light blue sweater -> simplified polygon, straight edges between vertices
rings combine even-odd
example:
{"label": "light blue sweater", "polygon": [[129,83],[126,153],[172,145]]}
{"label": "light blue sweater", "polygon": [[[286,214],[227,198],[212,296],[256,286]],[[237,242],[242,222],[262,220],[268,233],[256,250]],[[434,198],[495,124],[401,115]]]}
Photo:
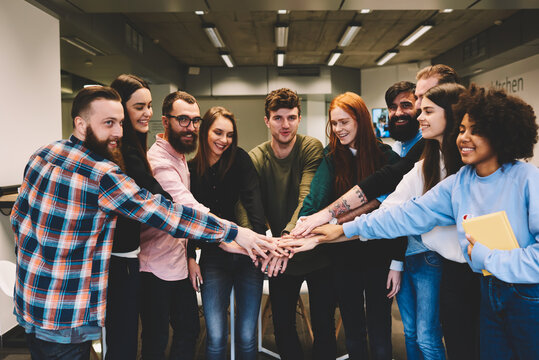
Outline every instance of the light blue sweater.
{"label": "light blue sweater", "polygon": [[[421,197],[407,202],[399,206],[379,210],[344,224],[344,232],[347,237],[359,235],[366,238],[393,238],[399,236],[421,234],[427,232],[437,225],[444,226],[456,224],[460,243],[465,258],[476,273],[485,269],[501,280],[511,283],[539,283],[539,169],[533,165],[518,161],[513,164],[505,164],[492,174],[485,177],[478,176],[472,166],[464,166],[460,171],[441,182]],[[492,213],[505,210],[520,247],[511,251],[491,250],[478,243],[474,245],[471,262],[467,254],[467,247],[469,243],[466,239],[462,225],[462,220],[465,215],[474,217]]]}

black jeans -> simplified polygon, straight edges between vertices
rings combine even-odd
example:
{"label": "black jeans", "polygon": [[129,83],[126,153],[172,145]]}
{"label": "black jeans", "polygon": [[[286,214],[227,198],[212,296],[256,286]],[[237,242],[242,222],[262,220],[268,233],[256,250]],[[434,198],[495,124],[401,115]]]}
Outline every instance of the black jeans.
{"label": "black jeans", "polygon": [[87,341],[82,343],[78,343],[64,344],[45,341],[35,337],[35,334],[26,334],[27,344],[31,354],[32,360],[48,360],[52,359],[59,360],[90,360],[90,353],[91,341]]}
{"label": "black jeans", "polygon": [[336,345],[334,316],[336,307],[332,281],[332,275],[329,267],[300,276],[282,274],[275,278],[271,278],[269,282],[271,303],[276,344],[282,360],[302,360],[304,356],[296,329],[296,309],[301,285],[305,279],[308,285],[309,295],[310,316],[314,338],[313,351],[313,359],[330,360],[336,359]]}
{"label": "black jeans", "polygon": [[138,347],[138,328],[140,295],[139,258],[127,258],[111,256],[109,268],[109,279],[107,293],[107,307],[105,323],[106,331],[106,343],[107,347],[106,360],[127,359],[136,359]]}
{"label": "black jeans", "polygon": [[345,331],[346,343],[347,350],[351,359],[369,359],[369,354],[367,342],[367,331],[370,346],[371,360],[392,360],[391,327],[391,309],[392,299],[387,298],[388,291],[386,285],[389,268],[361,268],[359,264],[353,264],[348,261],[334,264],[334,281],[337,297]]}
{"label": "black jeans", "polygon": [[141,308],[142,332],[142,356],[144,360],[158,360],[165,359],[165,350],[168,342],[169,322],[173,330],[173,335],[169,359],[194,359],[196,341],[200,330],[197,301],[195,292],[188,278],[177,281],[165,281],[148,272],[140,272],[142,297]]}
{"label": "black jeans", "polygon": [[479,359],[479,344],[480,304],[481,298],[480,281],[481,275],[473,272],[467,263],[459,263],[444,259],[443,266],[440,290],[440,315],[445,343],[449,360],[472,360]]}

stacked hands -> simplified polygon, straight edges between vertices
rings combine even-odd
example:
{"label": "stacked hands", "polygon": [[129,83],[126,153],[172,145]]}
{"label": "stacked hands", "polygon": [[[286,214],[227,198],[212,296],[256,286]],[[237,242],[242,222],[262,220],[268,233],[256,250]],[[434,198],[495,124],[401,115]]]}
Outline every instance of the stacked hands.
{"label": "stacked hands", "polygon": [[[285,272],[289,260],[297,253],[307,251],[312,249],[321,243],[338,242],[346,239],[342,225],[335,225],[326,223],[332,219],[321,212],[309,216],[300,218],[296,226],[290,234],[286,234],[279,238],[273,238],[258,234],[246,228],[238,227],[238,235],[235,240],[229,243],[221,242],[219,247],[227,252],[245,255],[250,257],[255,265],[270,277],[274,277]],[[189,259],[188,263],[189,269],[189,277],[193,287],[196,291],[200,291],[200,286],[203,282],[200,268],[195,259]],[[390,270],[387,281],[388,298],[392,298],[400,290],[400,275],[398,271]],[[344,217],[339,217],[337,222],[342,223],[348,220]]]}
{"label": "stacked hands", "polygon": [[[235,240],[229,243],[221,242],[218,246],[227,252],[249,256],[257,267],[260,266],[261,271],[272,277],[285,272],[289,259],[293,257],[295,253],[311,250],[317,245],[322,242],[328,242],[338,238],[342,231],[342,226],[329,224],[317,227],[314,224],[320,219],[312,219],[316,214],[301,219],[295,229],[289,235],[284,235],[280,238],[273,238],[258,234],[251,230],[246,228],[238,227],[238,234]],[[200,267],[194,259],[189,259],[188,263],[189,271],[189,277],[194,289],[200,291],[199,284],[203,283]]]}

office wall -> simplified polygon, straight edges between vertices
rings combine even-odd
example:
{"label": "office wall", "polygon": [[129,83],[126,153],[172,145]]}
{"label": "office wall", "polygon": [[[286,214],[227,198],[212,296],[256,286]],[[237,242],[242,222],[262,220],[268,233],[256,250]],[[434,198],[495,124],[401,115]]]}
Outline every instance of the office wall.
{"label": "office wall", "polygon": [[415,77],[417,72],[424,67],[430,65],[429,61],[422,62],[385,66],[361,70],[361,95],[369,109],[376,108],[385,108],[386,106],[384,96],[387,89],[396,82],[401,81],[407,81],[416,82]]}
{"label": "office wall", "polygon": [[[0,118],[2,130],[0,134],[0,151],[1,157],[0,186],[21,184],[24,167],[30,155],[40,146],[61,138],[60,63],[59,40],[59,20],[24,1],[18,0],[1,0],[0,5],[0,47],[2,51],[0,58],[0,76],[4,84],[0,88],[0,97],[3,102]],[[0,259],[15,261],[13,237],[7,216],[0,215]],[[12,314],[13,304],[11,299],[0,292],[0,323],[2,334],[16,324]]]}
{"label": "office wall", "polygon": [[[536,116],[538,115],[539,107],[539,54],[538,54],[502,67],[489,71],[471,78],[469,82],[474,82],[482,86],[492,86],[505,89],[507,93],[520,97],[534,108]],[[534,150],[534,157],[529,161],[539,167],[539,146],[537,143]]]}
{"label": "office wall", "polygon": [[239,146],[248,151],[257,145],[269,139],[268,130],[264,122],[264,105],[265,97],[260,96],[240,97],[233,96],[231,97],[198,97],[197,99],[200,105],[202,116],[211,106],[222,106],[234,113],[237,122]]}

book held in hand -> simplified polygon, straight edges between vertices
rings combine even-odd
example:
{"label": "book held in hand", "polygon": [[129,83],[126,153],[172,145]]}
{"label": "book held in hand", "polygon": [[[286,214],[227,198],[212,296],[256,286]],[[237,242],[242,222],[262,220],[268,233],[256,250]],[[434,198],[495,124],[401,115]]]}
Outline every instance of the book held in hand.
{"label": "book held in hand", "polygon": [[[508,219],[505,211],[498,212],[476,217],[463,219],[462,225],[466,233],[472,236],[474,240],[484,245],[490,249],[509,250],[520,248]],[[483,276],[491,275],[488,271],[483,270]]]}

